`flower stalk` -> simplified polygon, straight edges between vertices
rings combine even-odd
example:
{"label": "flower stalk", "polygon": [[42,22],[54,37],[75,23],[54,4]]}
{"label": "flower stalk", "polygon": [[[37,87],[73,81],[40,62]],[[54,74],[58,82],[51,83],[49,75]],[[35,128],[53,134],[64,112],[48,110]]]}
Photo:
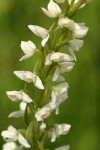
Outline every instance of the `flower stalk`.
{"label": "flower stalk", "polygon": [[[51,116],[53,111],[55,111],[55,115],[58,115],[60,106],[64,101],[68,99],[68,90],[69,86],[64,77],[62,73],[67,73],[72,70],[75,64],[76,59],[75,52],[79,50],[83,45],[83,40],[79,40],[86,35],[88,31],[88,27],[87,27],[82,23],[77,23],[72,19],[76,14],[79,10],[81,8],[86,5],[87,1],[83,0],[50,0],[48,4],[47,8],[42,7],[41,9],[46,16],[54,19],[53,25],[51,25],[50,29],[46,29],[42,27],[35,25],[28,25],[28,28],[37,36],[42,39],[41,44],[42,47],[40,51],[35,44],[31,41],[26,42],[22,41],[20,45],[24,55],[19,61],[24,61],[32,57],[34,58],[36,52],[38,55],[37,62],[34,66],[33,71],[19,70],[21,71],[14,71],[14,74],[20,79],[25,82],[24,90],[14,91],[9,91],[6,93],[9,99],[14,102],[19,103],[20,109],[21,110],[10,113],[9,118],[13,117],[17,118],[19,117],[23,117],[26,125],[26,129],[22,129],[18,130],[13,127],[14,126],[9,126],[6,131],[2,131],[1,135],[6,142],[3,146],[3,150],[22,150],[26,149],[33,150],[46,150],[45,145],[47,138],[50,138],[51,143],[57,141],[55,140],[61,136],[59,135],[67,135],[72,125],[66,123],[60,124],[55,123],[55,124],[51,126],[48,124],[49,116]],[[66,145],[53,149],[56,150],[69,150],[70,146]],[[28,92],[27,87],[30,83],[33,84],[33,89]],[[66,45],[66,50],[62,52],[61,48],[65,48]]]}

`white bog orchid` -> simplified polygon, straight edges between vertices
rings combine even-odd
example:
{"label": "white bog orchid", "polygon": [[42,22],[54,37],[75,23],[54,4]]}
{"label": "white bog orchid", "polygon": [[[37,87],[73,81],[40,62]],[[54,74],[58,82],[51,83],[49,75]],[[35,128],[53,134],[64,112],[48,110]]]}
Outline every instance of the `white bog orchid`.
{"label": "white bog orchid", "polygon": [[84,42],[83,40],[76,39],[72,39],[74,40],[70,40],[69,43],[68,41],[69,45],[73,51],[79,51],[79,49],[83,46]]}
{"label": "white bog orchid", "polygon": [[62,102],[67,99],[68,95],[68,92],[67,94],[69,86],[67,82],[62,82],[64,83],[61,83],[53,87],[52,94],[52,101],[54,104],[58,102]]}
{"label": "white bog orchid", "polygon": [[65,78],[61,75],[60,74],[60,70],[59,66],[58,66],[55,71],[52,77],[52,81],[55,81],[60,82],[65,81]]}
{"label": "white bog orchid", "polygon": [[32,55],[33,57],[33,55],[36,51],[36,45],[31,41],[25,42],[27,41],[21,41],[21,46],[20,44],[22,51],[23,51],[25,55],[20,59],[20,61],[25,60],[31,57]]}
{"label": "white bog orchid", "polygon": [[22,150],[23,147],[22,146],[18,146],[15,142],[8,142],[4,144],[2,150]]}
{"label": "white bog orchid", "polygon": [[7,91],[6,93],[9,99],[15,102],[17,102],[21,101],[25,103],[29,103],[34,102],[32,100],[25,92],[21,91]]}
{"label": "white bog orchid", "polygon": [[73,36],[76,38],[80,38],[84,37],[87,33],[88,31],[88,27],[85,26],[84,23],[77,23],[67,17],[63,18],[60,18],[58,22],[58,26],[61,28],[65,28],[63,27],[67,28],[73,32]]}
{"label": "white bog orchid", "polygon": [[22,102],[20,104],[20,110],[12,112],[13,113],[10,113],[8,117],[11,118],[12,117],[16,118],[23,117],[25,112],[26,107],[26,103]]}
{"label": "white bog orchid", "polygon": [[18,140],[19,143],[24,146],[24,147],[29,148],[31,147],[29,143],[27,141],[16,129],[15,127],[14,129],[14,127],[10,125],[7,130],[3,131],[2,132],[1,134],[3,138],[6,142],[14,142]]}
{"label": "white bog orchid", "polygon": [[59,73],[63,73],[68,72],[72,70],[75,64],[76,63],[70,62],[61,62],[63,63],[58,63],[59,66],[57,67],[52,77],[52,81],[57,81],[58,82],[65,81],[65,78]]}
{"label": "white bog orchid", "polygon": [[48,117],[50,116],[51,112],[51,111],[50,107],[46,106],[44,106],[44,107],[39,109],[35,114],[35,117],[37,121],[42,121]]}
{"label": "white bog orchid", "polygon": [[44,88],[44,87],[41,80],[36,74],[29,71],[14,71],[14,74],[19,78],[24,81],[28,82],[29,83],[33,82],[35,86],[39,89],[43,90]]}
{"label": "white bog orchid", "polygon": [[54,62],[68,62],[73,60],[73,57],[67,54],[59,52],[53,52],[51,53],[46,56],[45,65],[51,65],[53,61]]}
{"label": "white bog orchid", "polygon": [[66,146],[62,146],[55,149],[53,150],[69,150],[70,148],[70,146],[68,145],[64,145]]}
{"label": "white bog orchid", "polygon": [[55,2],[60,3],[64,3],[66,1],[64,0],[55,0]]}
{"label": "white bog orchid", "polygon": [[60,73],[63,73],[68,72],[72,70],[75,64],[76,63],[70,62],[61,62],[63,63],[59,63],[58,62],[59,66]]}
{"label": "white bog orchid", "polygon": [[37,36],[41,37],[42,39],[41,45],[44,47],[47,42],[49,38],[49,31],[44,28],[40,27],[41,26],[32,25],[28,25],[28,28]]}
{"label": "white bog orchid", "polygon": [[56,124],[54,128],[53,127],[52,132],[51,130],[49,134],[51,138],[51,142],[55,142],[56,141],[56,137],[57,138],[61,135],[66,135],[69,131],[71,127],[71,125],[65,123],[61,124]]}
{"label": "white bog orchid", "polygon": [[52,0],[50,0],[50,1],[47,7],[48,9],[48,10],[42,7],[43,8],[41,8],[44,13],[49,17],[51,18],[55,18],[59,16],[61,14],[61,10],[58,4],[57,4]]}

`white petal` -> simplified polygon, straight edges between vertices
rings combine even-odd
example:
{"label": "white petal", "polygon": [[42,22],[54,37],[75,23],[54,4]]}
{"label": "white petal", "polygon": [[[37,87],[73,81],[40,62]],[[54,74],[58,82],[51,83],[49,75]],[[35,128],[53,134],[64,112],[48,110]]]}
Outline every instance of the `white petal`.
{"label": "white petal", "polygon": [[57,136],[62,135],[66,135],[69,131],[71,127],[71,125],[67,124],[58,124],[58,126],[57,124],[55,128]]}
{"label": "white petal", "polygon": [[52,94],[52,100],[53,104],[55,104],[57,99],[57,97],[55,91],[53,89]]}
{"label": "white petal", "polygon": [[29,29],[36,35],[42,38],[43,39],[45,39],[48,35],[48,31],[46,29],[39,26],[33,25],[28,25]]}
{"label": "white petal", "polygon": [[87,33],[88,29],[88,27],[86,27],[86,26],[82,24],[76,23],[72,20],[66,17],[64,18],[59,19],[58,24],[59,27],[61,28],[65,27],[72,31],[75,38],[80,38],[84,37]]}
{"label": "white petal", "polygon": [[9,143],[5,143],[3,146],[3,149],[1,150],[16,150],[17,148],[17,146],[15,142],[7,142]]}
{"label": "white petal", "polygon": [[49,107],[45,106],[44,107],[37,111],[35,115],[36,120],[39,121],[43,121],[45,119],[50,116],[51,111]]}
{"label": "white petal", "polygon": [[68,72],[72,70],[75,64],[76,63],[70,62],[61,62],[63,63],[59,63],[60,67],[60,71],[61,73]]}
{"label": "white petal", "polygon": [[80,9],[84,8],[86,4],[85,3],[83,4],[78,8]]}
{"label": "white petal", "polygon": [[52,0],[50,0],[49,5],[48,3],[48,8],[49,12],[50,12],[56,16],[59,16],[61,14],[61,10],[58,4],[57,4]]}
{"label": "white petal", "polygon": [[58,66],[55,71],[55,72],[52,77],[52,81],[56,81],[58,78],[60,74],[60,71]]}
{"label": "white petal", "polygon": [[3,131],[2,130],[1,135],[5,141],[9,142],[16,141],[17,140],[17,136],[16,133],[17,133],[15,128],[14,127],[10,125],[8,128],[8,130]]}
{"label": "white petal", "polygon": [[58,82],[62,82],[65,81],[65,78],[61,75],[59,75],[56,81]]}
{"label": "white petal", "polygon": [[34,102],[32,100],[26,93],[22,92],[22,101],[26,103],[29,103]]}
{"label": "white petal", "polygon": [[51,142],[55,142],[56,140],[56,135],[54,130],[52,133],[52,135]]}
{"label": "white petal", "polygon": [[38,88],[42,90],[44,89],[44,87],[41,80],[40,79],[36,74],[35,79],[34,85]]}
{"label": "white petal", "polygon": [[46,56],[45,65],[51,65],[52,63],[51,58],[50,60],[51,56],[52,53],[51,53]]}
{"label": "white petal", "polygon": [[58,4],[57,4],[52,0],[50,0],[49,4],[48,5],[48,10],[44,8],[42,8],[42,11],[49,17],[54,18],[58,17],[61,13],[61,10]]}
{"label": "white petal", "polygon": [[33,56],[33,52],[32,52],[28,54],[23,56],[20,60],[21,61],[26,60]]}
{"label": "white petal", "polygon": [[26,107],[27,104],[23,102],[21,102],[19,106],[20,108],[20,110],[25,111]]}
{"label": "white petal", "polygon": [[60,75],[60,69],[61,68],[57,67],[55,72],[52,77],[52,81],[60,82],[65,81],[64,77]]}
{"label": "white petal", "polygon": [[43,130],[46,128],[46,125],[43,121],[41,125],[40,124],[40,129]]}
{"label": "white petal", "polygon": [[66,146],[62,146],[58,148],[54,149],[55,150],[69,150],[70,148],[70,146],[68,145],[64,145]]}
{"label": "white petal", "polygon": [[45,14],[49,17],[51,18],[55,18],[56,16],[51,13],[46,9],[42,7],[43,8],[41,8],[44,13]]}
{"label": "white petal", "polygon": [[71,48],[70,46],[68,49],[70,54],[75,61],[77,60],[76,57],[76,56],[72,49]]}
{"label": "white petal", "polygon": [[68,96],[67,91],[68,91],[68,87],[69,87],[67,82],[62,82],[64,83],[61,83],[53,87],[52,94],[52,102],[57,104],[58,103],[60,102],[61,103],[66,100]]}
{"label": "white petal", "polygon": [[20,134],[18,134],[18,140],[20,144],[27,148],[28,148],[32,147],[30,145],[24,137]]}
{"label": "white petal", "polygon": [[47,37],[42,40],[41,45],[44,47],[46,44],[49,38],[49,34]]}
{"label": "white petal", "polygon": [[23,52],[25,52],[23,53],[27,55],[28,54],[31,52],[34,52],[36,48],[35,44],[31,41],[25,42],[27,41],[21,41],[21,45],[20,45]]}
{"label": "white petal", "polygon": [[33,73],[29,71],[14,71],[14,74],[19,78],[22,80],[23,80],[29,83],[33,81]]}
{"label": "white petal", "polygon": [[88,31],[88,27],[84,26],[85,25],[75,23],[75,27],[73,31],[74,33],[74,37],[76,38],[80,38],[84,37],[87,33]]}
{"label": "white petal", "polygon": [[[69,6],[71,4],[72,0],[68,0]],[[75,4],[80,0],[75,0],[74,3]]]}
{"label": "white petal", "polygon": [[6,93],[9,99],[10,99],[15,102],[19,102],[22,98],[22,95],[20,91],[7,91]]}
{"label": "white petal", "polygon": [[57,62],[68,61],[72,61],[74,59],[69,55],[64,53],[58,52],[53,53],[51,55],[51,59],[50,57],[51,61]]}
{"label": "white petal", "polygon": [[74,40],[70,40],[68,43],[70,44],[70,48],[71,47],[73,51],[79,51],[79,50],[83,45],[84,41],[82,40],[76,39],[72,39]]}
{"label": "white petal", "polygon": [[18,110],[20,111],[17,111],[10,113],[8,117],[11,118],[12,117],[17,118],[25,116],[24,115],[24,111]]}
{"label": "white petal", "polygon": [[60,18],[58,22],[58,26],[61,28],[65,27],[71,30],[72,29],[74,25],[74,21],[69,19],[70,18],[64,17],[66,18]]}
{"label": "white petal", "polygon": [[72,0],[68,0],[69,6],[71,4]]}

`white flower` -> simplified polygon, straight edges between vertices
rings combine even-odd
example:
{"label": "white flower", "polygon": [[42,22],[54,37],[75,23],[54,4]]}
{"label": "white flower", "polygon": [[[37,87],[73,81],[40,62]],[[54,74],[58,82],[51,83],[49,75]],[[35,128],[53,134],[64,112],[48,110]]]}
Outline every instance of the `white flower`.
{"label": "white flower", "polygon": [[6,93],[9,99],[15,102],[17,102],[21,101],[27,103],[31,103],[32,101],[32,100],[27,94],[22,91],[7,91]]}
{"label": "white flower", "polygon": [[69,150],[70,148],[70,146],[68,145],[64,145],[66,146],[62,146],[58,148],[54,149],[55,150]]}
{"label": "white flower", "polygon": [[71,125],[65,123],[63,124],[56,124],[55,126],[49,134],[51,137],[51,142],[55,142],[56,141],[56,137],[57,138],[61,135],[66,135],[69,131],[71,127]]}
{"label": "white flower", "polygon": [[71,47],[68,47],[68,50],[70,54],[76,62],[76,59],[77,61],[76,56],[74,52]]}
{"label": "white flower", "polygon": [[3,149],[1,150],[22,150],[22,146],[16,146],[18,145],[14,142],[7,142],[9,143],[5,143],[3,146]]}
{"label": "white flower", "polygon": [[87,33],[88,31],[88,27],[85,26],[84,23],[76,23],[72,20],[66,17],[64,18],[59,19],[58,24],[59,27],[61,28],[65,27],[72,31],[73,32],[73,36],[76,38],[80,38],[84,37]]}
{"label": "white flower", "polygon": [[52,81],[57,81],[58,82],[65,81],[64,77],[60,75],[60,70],[58,66],[55,71],[55,72],[52,77]]}
{"label": "white flower", "polygon": [[14,150],[18,147],[17,146],[15,142],[9,142],[3,145],[3,149],[1,150]]}
{"label": "white flower", "polygon": [[88,31],[88,27],[86,27],[84,23],[75,23],[75,28],[74,26],[73,33],[74,31],[73,36],[76,38],[80,38],[84,37],[87,33]]}
{"label": "white flower", "polygon": [[73,60],[73,58],[69,55],[64,53],[58,52],[53,52],[49,54],[46,56],[45,66],[46,65],[51,65],[53,61],[54,62],[61,62],[68,61],[68,62]]}
{"label": "white flower", "polygon": [[25,55],[20,59],[20,61],[25,60],[31,57],[32,55],[33,57],[33,55],[36,51],[36,47],[34,43],[32,41],[24,42],[26,41],[21,41],[21,46],[20,44],[22,51],[23,51]]}
{"label": "white flower", "polygon": [[58,63],[60,67],[59,70],[60,68],[60,73],[68,72],[72,70],[75,64],[76,63],[70,62],[61,62],[63,63]]}
{"label": "white flower", "polygon": [[50,107],[44,106],[44,107],[40,109],[35,113],[35,117],[37,121],[42,121],[48,117],[50,116],[51,112],[51,111]]}
{"label": "white flower", "polygon": [[61,10],[58,4],[57,4],[52,0],[50,0],[50,1],[47,8],[48,8],[48,10],[42,7],[43,8],[41,8],[44,13],[49,17],[54,18],[58,17],[61,13]]}
{"label": "white flower", "polygon": [[18,142],[22,145],[27,148],[30,148],[31,147],[29,143],[28,144],[27,140],[16,130],[17,129],[12,126],[9,126],[7,130],[1,132],[1,134],[4,140],[8,142],[14,142],[18,140]]}
{"label": "white flower", "polygon": [[52,101],[48,104],[51,110],[51,112],[55,110],[55,114],[58,115],[59,113],[59,107],[62,102],[60,101],[56,101],[56,103],[55,103]]}
{"label": "white flower", "polygon": [[12,117],[16,118],[23,117],[25,112],[26,107],[26,103],[22,102],[20,104],[20,110],[19,111],[15,111],[11,113],[10,113],[8,117],[11,118]]}
{"label": "white flower", "polygon": [[58,85],[53,87],[52,94],[52,101],[54,104],[58,102],[62,102],[67,99],[68,95],[67,90],[68,92],[68,88],[69,86],[67,82],[65,82],[58,84]]}
{"label": "white flower", "polygon": [[64,0],[55,0],[55,2],[60,3],[64,3],[66,1]]}
{"label": "white flower", "polygon": [[19,78],[22,80],[23,80],[29,83],[33,82],[36,87],[40,89],[44,89],[44,87],[41,80],[40,79],[36,74],[29,71],[14,71],[14,74]]}
{"label": "white flower", "polygon": [[76,63],[70,62],[61,62],[63,63],[58,63],[59,66],[57,67],[52,77],[52,81],[57,81],[58,82],[65,81],[64,77],[59,73],[61,73],[68,72],[72,70],[75,64]]}
{"label": "white flower", "polygon": [[84,42],[83,40],[76,39],[72,39],[74,40],[70,40],[69,43],[68,41],[69,45],[73,51],[79,51],[79,49],[83,46]]}
{"label": "white flower", "polygon": [[46,29],[39,26],[33,25],[28,25],[29,29],[36,35],[42,38],[41,46],[42,44],[43,48],[47,42],[49,38],[49,33],[47,29],[46,31]]}

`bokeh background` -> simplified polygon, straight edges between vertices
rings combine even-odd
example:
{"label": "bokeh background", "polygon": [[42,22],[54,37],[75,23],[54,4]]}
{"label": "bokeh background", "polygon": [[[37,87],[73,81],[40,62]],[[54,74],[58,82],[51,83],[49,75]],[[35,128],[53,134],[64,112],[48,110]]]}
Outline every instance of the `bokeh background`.
{"label": "bokeh background", "polygon": [[[48,141],[48,147],[52,147],[52,149],[61,145],[66,144],[70,144],[72,150],[100,150],[100,136],[99,132],[100,128],[100,107],[99,109],[100,103],[100,12],[99,14],[100,8],[100,0],[95,0],[90,4],[89,4],[83,9],[79,12],[75,18],[77,22],[86,22],[87,26],[90,28],[88,34],[84,39],[85,43],[83,48],[77,53],[77,60],[75,68],[71,72],[66,75],[66,78],[70,86],[69,93],[69,99],[61,106],[60,115],[50,121],[55,121],[59,123],[67,122],[71,124],[72,126],[71,130],[69,134],[65,136],[61,136],[56,142],[57,143],[52,144]],[[18,107],[9,100],[5,94],[7,90],[18,90],[23,88],[23,83],[13,75],[13,70],[28,69],[26,70],[32,69],[32,65],[33,60],[31,59],[27,61],[20,62],[18,61],[22,54],[20,47],[20,41],[25,40],[33,40],[40,48],[40,39],[36,38],[29,30],[26,25],[32,24],[36,24],[49,28],[53,20],[45,16],[41,11],[40,6],[46,6],[49,0],[0,0],[0,132],[5,129],[6,129],[9,124],[13,124],[17,127],[23,127],[24,125],[21,119],[8,119],[7,117],[10,112],[18,109]],[[3,141],[0,136],[0,149],[1,149]]]}

